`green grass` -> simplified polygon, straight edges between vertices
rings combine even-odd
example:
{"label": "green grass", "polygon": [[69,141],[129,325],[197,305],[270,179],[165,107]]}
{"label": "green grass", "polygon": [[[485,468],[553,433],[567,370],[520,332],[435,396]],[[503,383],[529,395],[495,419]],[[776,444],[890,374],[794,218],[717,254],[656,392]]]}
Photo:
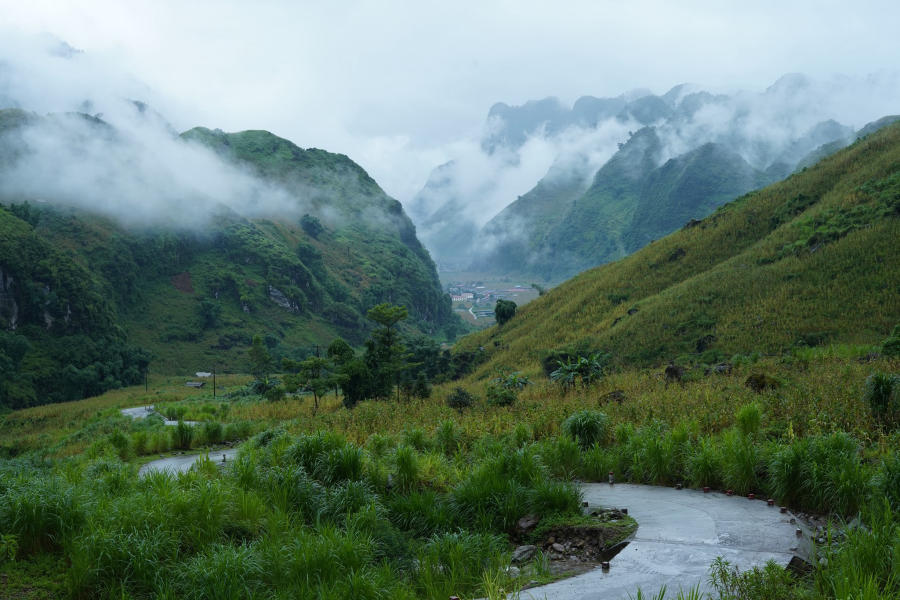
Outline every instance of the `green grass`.
{"label": "green grass", "polygon": [[[900,126],[889,126],[799,174],[731,202],[695,226],[660,239],[624,259],[582,273],[525,306],[508,324],[468,336],[460,344],[461,351],[484,347],[489,357],[472,376],[478,378],[500,366],[513,366],[529,375],[537,374],[542,353],[579,346],[611,353],[616,365],[659,364],[675,359],[693,363],[715,363],[741,353],[781,354],[790,348],[821,344],[877,345],[900,319],[900,254],[896,241],[900,235],[897,166],[900,155]],[[782,247],[802,241],[802,250],[783,256]],[[817,233],[818,223],[830,232]],[[833,224],[834,219],[846,219],[846,224]]]}

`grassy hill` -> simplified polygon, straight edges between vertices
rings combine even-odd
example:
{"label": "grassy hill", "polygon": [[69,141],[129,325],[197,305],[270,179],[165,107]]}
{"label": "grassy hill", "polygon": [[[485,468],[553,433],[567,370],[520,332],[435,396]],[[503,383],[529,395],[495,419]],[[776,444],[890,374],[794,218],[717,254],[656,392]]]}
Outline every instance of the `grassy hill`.
{"label": "grassy hill", "polygon": [[[196,127],[171,144],[201,144],[213,149],[225,163],[294,198],[299,209],[262,217],[220,205],[202,224],[179,223],[178,214],[158,223],[128,224],[85,208],[52,198],[0,197],[0,229],[7,233],[0,248],[0,268],[5,276],[0,304],[0,326],[4,331],[0,357],[26,388],[11,405],[31,404],[49,399],[56,392],[50,382],[69,366],[65,353],[46,350],[77,323],[85,323],[78,333],[143,349],[148,353],[142,362],[123,367],[116,354],[77,361],[73,366],[82,370],[93,364],[97,381],[109,380],[92,394],[122,383],[135,383],[149,358],[152,372],[188,373],[200,370],[246,370],[246,351],[254,334],[262,334],[273,356],[303,356],[340,335],[358,345],[369,332],[365,312],[376,303],[387,302],[408,306],[410,331],[451,339],[463,325],[451,311],[449,297],[442,291],[435,267],[399,202],[387,196],[367,173],[345,156],[316,149],[305,150],[264,130],[229,134]],[[18,132],[38,122],[90,119],[82,115],[42,117],[16,110],[0,111],[0,168],[12,168],[29,149]],[[111,127],[98,121],[112,150],[129,150],[127,138],[116,136]],[[83,318],[78,311],[85,304],[101,316]],[[109,202],[101,188],[89,202]],[[48,358],[38,377],[38,357]],[[64,398],[80,397],[82,393],[73,388]]]}
{"label": "grassy hill", "polygon": [[900,317],[900,137],[900,126],[894,125],[859,140],[846,149],[785,180],[726,204],[708,217],[651,244],[627,258],[582,273],[522,309],[508,324],[465,338],[459,349],[485,348],[489,358],[477,373],[480,378],[497,366],[537,371],[541,357],[551,350],[576,347],[608,351],[621,364],[658,364],[673,360],[713,363],[739,353],[774,353],[797,344],[839,343],[872,343],[884,338]]}

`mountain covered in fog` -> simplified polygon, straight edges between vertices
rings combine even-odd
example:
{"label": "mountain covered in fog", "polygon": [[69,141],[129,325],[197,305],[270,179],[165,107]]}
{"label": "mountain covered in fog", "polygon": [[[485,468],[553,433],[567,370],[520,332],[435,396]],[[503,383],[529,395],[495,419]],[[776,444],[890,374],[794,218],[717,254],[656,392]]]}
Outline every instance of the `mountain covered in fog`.
{"label": "mountain covered in fog", "polygon": [[265,131],[225,132],[198,127],[180,135],[141,123],[142,107],[134,105],[138,113],[118,127],[96,116],[74,113],[42,116],[15,108],[0,111],[0,405],[18,406],[77,398],[141,379],[148,363],[154,372],[191,372],[201,370],[246,370],[246,355],[253,335],[261,334],[274,357],[306,352],[341,335],[356,345],[367,335],[366,310],[383,301],[404,305],[410,310],[409,331],[451,338],[461,324],[451,311],[449,298],[441,289],[433,263],[399,202],[388,196],[362,168],[345,156],[298,145]]}
{"label": "mountain covered in fog", "polygon": [[410,212],[427,247],[441,266],[507,274],[516,272],[556,282],[588,268],[625,256],[695,219],[701,219],[726,202],[742,194],[781,179],[852,142],[879,125],[875,123],[860,131],[831,117],[821,86],[801,75],[787,75],[761,93],[714,94],[684,83],[659,96],[642,89],[612,98],[581,97],[569,108],[553,97],[519,106],[496,104],[490,109],[481,144],[483,152],[492,157],[500,174],[507,165],[511,170],[535,144],[550,144],[555,153],[551,166],[531,189],[494,207],[483,200],[498,192],[497,178],[480,180],[458,160],[438,167],[410,204]]}

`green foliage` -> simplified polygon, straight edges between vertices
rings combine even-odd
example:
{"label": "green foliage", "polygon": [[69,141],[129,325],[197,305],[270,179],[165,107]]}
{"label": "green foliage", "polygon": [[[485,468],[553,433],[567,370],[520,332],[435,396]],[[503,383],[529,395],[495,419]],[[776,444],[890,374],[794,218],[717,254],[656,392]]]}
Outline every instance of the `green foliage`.
{"label": "green foliage", "polygon": [[610,359],[610,354],[598,353],[557,361],[557,368],[549,374],[551,380],[561,385],[565,391],[574,390],[577,383],[581,383],[583,390],[601,378]]}
{"label": "green foliage", "polygon": [[516,400],[518,396],[517,391],[512,388],[507,388],[494,383],[490,383],[485,386],[485,396],[489,404],[495,406],[511,406]]}
{"label": "green foliage", "polygon": [[900,324],[894,326],[891,335],[882,342],[882,352],[885,356],[894,357],[900,357]]}
{"label": "green foliage", "polygon": [[496,322],[501,326],[503,325],[515,316],[517,308],[516,302],[500,299],[496,303],[494,311]]}
{"label": "green foliage", "polygon": [[797,597],[793,579],[790,573],[774,561],[769,561],[763,568],[755,567],[743,572],[721,557],[717,557],[712,564],[709,580],[717,595],[718,600],[792,600]]}
{"label": "green foliage", "polygon": [[577,440],[581,447],[585,450],[596,444],[605,444],[608,435],[609,421],[607,415],[599,411],[583,410],[572,414],[563,421],[561,428],[564,433],[572,438]]}
{"label": "green foliage", "polygon": [[445,402],[450,407],[461,411],[462,410],[471,406],[475,402],[476,398],[466,390],[460,387],[456,387],[448,395]]}
{"label": "green foliage", "polygon": [[757,403],[751,403],[741,407],[738,411],[735,418],[737,427],[743,436],[756,436],[759,432],[762,420],[762,407]]}
{"label": "green foliage", "polygon": [[306,233],[313,238],[317,238],[325,229],[317,217],[305,213],[301,218],[300,221],[301,226]]}
{"label": "green foliage", "polygon": [[273,362],[271,356],[263,343],[263,338],[259,335],[255,335],[252,340],[251,348],[248,352],[248,358],[250,366],[250,372],[255,379],[263,382],[267,381],[273,367]]}
{"label": "green foliage", "polygon": [[[706,351],[717,350],[720,356],[781,354],[798,340],[827,331],[832,344],[876,344],[900,318],[896,302],[900,216],[895,210],[897,189],[896,165],[900,151],[900,128],[894,124],[823,161],[820,165],[731,202],[696,225],[673,233],[618,261],[585,271],[519,310],[529,326],[509,328],[503,335],[503,346],[490,353],[489,361],[473,375],[478,378],[498,365],[513,365],[526,371],[538,369],[543,349],[570,348],[579,343],[611,352],[617,365],[658,365],[681,355],[698,362]],[[467,351],[490,346],[493,332],[481,332],[465,338],[457,350]],[[840,235],[825,234],[811,246],[804,245],[820,225],[834,228]],[[778,258],[783,246],[803,241],[804,251]],[[618,294],[628,294],[628,302],[614,304]],[[823,303],[822,289],[828,289],[828,301]],[[835,224],[842,214],[848,222]]]}
{"label": "green foliage", "polygon": [[189,450],[194,437],[194,431],[193,427],[180,420],[172,429],[172,443],[173,447],[183,450]]}
{"label": "green foliage", "polygon": [[867,377],[865,384],[864,399],[869,406],[874,418],[886,427],[893,428],[900,425],[900,377],[896,374],[891,374],[876,372]]}

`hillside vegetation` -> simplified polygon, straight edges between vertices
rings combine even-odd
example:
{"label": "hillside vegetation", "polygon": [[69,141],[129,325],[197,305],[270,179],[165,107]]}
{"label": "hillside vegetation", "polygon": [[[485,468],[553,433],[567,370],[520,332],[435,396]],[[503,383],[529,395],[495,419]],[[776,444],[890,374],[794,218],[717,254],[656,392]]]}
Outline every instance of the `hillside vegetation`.
{"label": "hillside vegetation", "polygon": [[648,246],[625,259],[584,272],[523,308],[508,324],[465,338],[460,349],[484,348],[489,358],[477,373],[481,378],[498,366],[536,371],[542,357],[552,350],[576,349],[610,351],[618,364],[658,364],[671,360],[714,363],[738,353],[775,353],[795,345],[815,345],[826,342],[873,343],[884,337],[900,317],[900,127],[894,125],[867,137],[822,162],[769,187],[734,200],[702,221],[692,221],[679,231]]}
{"label": "hillside vegetation", "polygon": [[[183,134],[181,143],[207,145],[238,172],[246,172],[297,202],[277,214],[246,216],[222,205],[202,223],[174,214],[149,224],[128,224],[83,208],[110,202],[101,189],[77,207],[63,198],[0,197],[0,271],[2,275],[0,294],[0,367],[7,376],[0,388],[0,404],[15,407],[77,398],[140,381],[149,363],[152,372],[171,373],[218,370],[246,371],[246,351],[254,334],[261,334],[275,358],[307,356],[339,335],[358,345],[367,336],[366,310],[385,301],[409,307],[408,330],[451,340],[464,326],[452,312],[432,262],[399,202],[387,196],[365,171],[345,156],[316,149],[305,150],[264,130],[230,134],[198,128]],[[111,127],[84,114],[42,117],[16,110],[0,110],[0,169],[10,169],[31,152],[22,128],[88,122],[87,135],[110,135]],[[129,151],[129,140],[100,137],[113,150]],[[247,198],[249,211],[257,199]],[[91,336],[81,342],[72,335]]]}

